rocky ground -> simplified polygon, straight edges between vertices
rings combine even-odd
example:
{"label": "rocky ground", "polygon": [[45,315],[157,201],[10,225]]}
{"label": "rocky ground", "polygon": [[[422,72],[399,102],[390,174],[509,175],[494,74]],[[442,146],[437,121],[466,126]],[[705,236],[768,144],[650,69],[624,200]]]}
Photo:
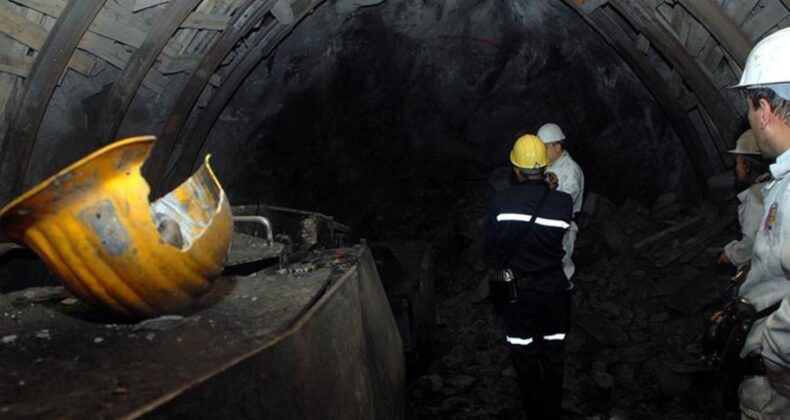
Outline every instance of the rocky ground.
{"label": "rocky ground", "polygon": [[[575,255],[577,270],[574,295],[573,328],[566,345],[565,395],[563,405],[567,419],[722,419],[736,414],[737,402],[732,395],[725,397],[725,378],[708,370],[699,360],[703,313],[720,295],[727,282],[727,275],[711,269],[717,248],[735,235],[735,227],[725,222],[716,227],[717,216],[700,208],[682,209],[672,196],[661,197],[651,209],[629,200],[618,206],[594,194],[588,194]],[[453,260],[452,254],[437,255],[437,265],[445,269],[439,273],[438,327],[434,345],[434,357],[425,370],[415,373],[408,383],[408,417],[415,419],[451,418],[456,419],[522,418],[515,377],[504,342],[500,318],[489,301],[476,303],[475,288],[485,272],[474,269],[474,222],[461,243],[473,250]],[[652,246],[634,250],[634,243],[695,216],[699,222],[664,237]],[[692,250],[678,256],[677,250],[685,247]]]}

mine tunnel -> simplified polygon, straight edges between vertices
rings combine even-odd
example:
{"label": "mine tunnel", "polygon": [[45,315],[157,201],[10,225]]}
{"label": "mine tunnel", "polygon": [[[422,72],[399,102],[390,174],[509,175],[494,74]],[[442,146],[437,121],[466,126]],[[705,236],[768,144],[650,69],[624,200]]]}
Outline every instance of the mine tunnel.
{"label": "mine tunnel", "polygon": [[0,273],[0,418],[158,418],[525,419],[516,372],[506,345],[502,311],[479,290],[490,272],[482,251],[486,211],[493,196],[514,183],[510,154],[516,140],[551,121],[563,129],[565,147],[584,173],[583,204],[578,214],[570,325],[564,351],[562,419],[739,419],[738,382],[705,363],[702,347],[706,316],[720,301],[735,271],[716,268],[722,247],[740,236],[734,150],[737,138],[749,128],[747,98],[737,86],[751,51],[761,40],[790,25],[789,0],[0,0],[0,134],[0,198],[4,207]]}

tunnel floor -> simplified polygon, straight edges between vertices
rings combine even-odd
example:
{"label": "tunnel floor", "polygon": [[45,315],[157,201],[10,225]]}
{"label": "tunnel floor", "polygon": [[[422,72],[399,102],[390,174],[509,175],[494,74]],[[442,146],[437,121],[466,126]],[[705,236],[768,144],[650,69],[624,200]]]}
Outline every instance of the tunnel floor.
{"label": "tunnel floor", "polygon": [[[714,268],[716,250],[735,236],[734,226],[718,231],[694,251],[662,267],[655,266],[687,238],[681,235],[667,239],[653,247],[634,251],[633,244],[679,221],[693,217],[700,209],[681,211],[677,208],[664,214],[629,200],[618,206],[593,194],[588,197],[574,256],[576,267],[572,329],[566,347],[564,414],[569,419],[710,419],[738,418],[737,396],[725,377],[708,369],[700,360],[704,312],[721,296],[730,275]],[[408,407],[407,418],[418,419],[452,418],[456,419],[523,418],[515,375],[503,337],[502,320],[489,300],[479,302],[475,290],[485,273],[465,251],[456,256],[438,255],[437,265],[447,268],[438,274],[441,283],[438,293],[438,325],[432,360],[407,382]],[[471,240],[459,245],[455,237],[453,247],[471,247]],[[699,228],[687,235],[699,235]]]}

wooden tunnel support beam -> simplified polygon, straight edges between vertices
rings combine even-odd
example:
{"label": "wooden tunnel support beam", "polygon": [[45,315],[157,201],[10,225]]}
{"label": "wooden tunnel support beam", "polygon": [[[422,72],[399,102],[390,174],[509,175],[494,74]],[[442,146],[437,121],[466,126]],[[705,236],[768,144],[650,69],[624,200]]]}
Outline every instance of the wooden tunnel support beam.
{"label": "wooden tunnel support beam", "polygon": [[173,172],[173,178],[178,179],[188,176],[198,163],[200,155],[212,127],[232,97],[249,74],[253,71],[260,61],[269,55],[276,47],[294,28],[300,21],[325,0],[297,0],[292,6],[294,19],[288,24],[281,24],[276,20],[271,21],[268,28],[261,30],[262,35],[252,48],[247,51],[244,56],[237,60],[238,64],[227,76],[204,110],[197,117],[187,131],[183,152]]}
{"label": "wooden tunnel support beam", "polygon": [[680,0],[680,3],[711,33],[736,61],[741,68],[745,65],[746,59],[753,46],[752,42],[741,29],[722,9],[719,5],[712,0]]}
{"label": "wooden tunnel support beam", "polygon": [[146,177],[152,189],[152,199],[161,196],[163,191],[167,191],[169,185],[164,185],[164,181],[168,163],[175,151],[184,125],[194,106],[209,80],[225,57],[236,45],[271,9],[276,0],[248,0],[237,12],[229,26],[219,37],[202,59],[198,67],[191,76],[177,100],[165,122],[163,130],[144,169]]}
{"label": "wooden tunnel support beam", "polygon": [[108,93],[103,105],[94,130],[94,143],[98,146],[105,145],[114,139],[123,120],[124,116],[136,93],[156,59],[160,54],[174,33],[187,18],[201,0],[181,0],[170,2],[162,13],[155,19],[147,36],[140,48],[136,50],[118,77]]}
{"label": "wooden tunnel support beam", "polygon": [[21,95],[10,100],[19,99],[7,106],[8,128],[0,150],[0,200],[5,203],[21,192],[40,125],[58,81],[65,70],[81,39],[104,4],[105,0],[70,1],[57,21],[37,56],[30,74],[24,85],[24,90]]}
{"label": "wooden tunnel support beam", "polygon": [[697,176],[699,187],[705,191],[707,178],[720,170],[720,162],[708,154],[706,150],[679,100],[673,97],[666,87],[666,83],[656,70],[645,58],[644,54],[636,48],[636,44],[627,34],[611,15],[601,8],[588,12],[580,8],[574,0],[563,0],[568,5],[612,46],[628,64],[649,90],[669,119],[673,127],[677,133]]}
{"label": "wooden tunnel support beam", "polygon": [[712,119],[718,132],[711,132],[714,140],[725,144],[730,143],[729,139],[736,139],[740,132],[742,117],[728,104],[728,100],[712,81],[707,70],[694,59],[671,31],[656,20],[655,13],[651,13],[640,0],[611,0],[608,2],[638,30],[643,34],[668,61],[685,81],[700,100],[700,102]]}
{"label": "wooden tunnel support beam", "polygon": [[[13,10],[11,10],[7,4],[0,3],[0,32],[34,50],[40,51],[43,46],[46,42],[49,32],[39,24],[30,20]],[[84,75],[89,75],[95,64],[95,60],[88,54],[77,49],[70,59],[68,66],[74,70]],[[28,71],[16,71],[21,76],[27,78],[32,67],[33,58],[17,55],[16,59],[29,60],[30,64]]]}

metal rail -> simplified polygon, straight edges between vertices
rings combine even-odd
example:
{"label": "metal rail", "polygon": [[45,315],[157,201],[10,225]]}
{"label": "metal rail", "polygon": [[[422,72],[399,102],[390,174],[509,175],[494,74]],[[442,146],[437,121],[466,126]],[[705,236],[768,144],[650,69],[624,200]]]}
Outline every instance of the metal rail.
{"label": "metal rail", "polygon": [[273,233],[273,229],[271,223],[267,217],[261,216],[233,216],[233,222],[242,222],[257,223],[263,225],[266,229],[267,233],[266,234],[270,247],[274,244]]}

